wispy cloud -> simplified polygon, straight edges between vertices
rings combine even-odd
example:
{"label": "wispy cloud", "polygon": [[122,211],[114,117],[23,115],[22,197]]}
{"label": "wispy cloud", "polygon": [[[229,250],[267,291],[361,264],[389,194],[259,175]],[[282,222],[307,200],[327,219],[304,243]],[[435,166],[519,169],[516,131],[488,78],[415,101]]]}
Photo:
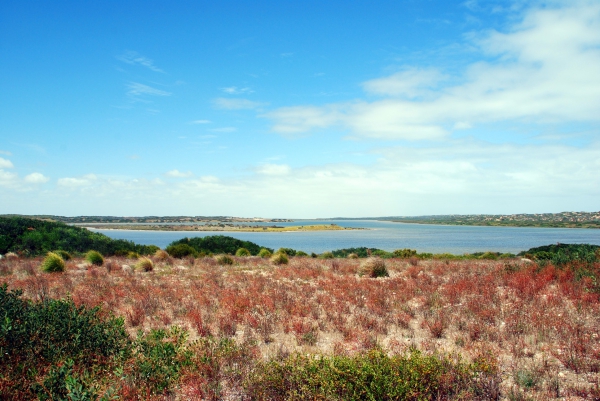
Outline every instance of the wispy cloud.
{"label": "wispy cloud", "polygon": [[59,186],[68,187],[81,187],[88,186],[92,184],[98,180],[97,176],[93,174],[88,174],[81,177],[72,177],[60,178],[57,182]]}
{"label": "wispy cloud", "polygon": [[232,87],[227,87],[221,88],[221,92],[222,91],[228,94],[234,95],[245,94],[249,94],[254,92],[253,90],[247,87],[243,87],[241,88],[234,86],[230,86]]}
{"label": "wispy cloud", "polygon": [[133,97],[138,97],[143,95],[160,96],[171,96],[171,93],[166,91],[161,90],[139,83],[135,82],[131,82],[126,85],[128,89],[127,94]]}
{"label": "wispy cloud", "polygon": [[195,120],[190,123],[192,124],[209,124],[212,122],[209,120],[201,119],[203,120]]}
{"label": "wispy cloud", "polygon": [[164,71],[156,66],[154,64],[153,60],[138,53],[134,51],[128,51],[122,55],[118,56],[117,55],[117,59],[128,64],[133,65],[139,65],[147,68],[155,72],[165,73]]}
{"label": "wispy cloud", "polygon": [[437,140],[448,137],[454,127],[461,129],[492,123],[507,122],[545,125],[572,122],[599,122],[600,118],[596,105],[600,103],[600,25],[600,3],[581,1],[570,3],[565,7],[533,8],[525,11],[522,17],[503,32],[487,31],[469,35],[469,44],[479,51],[480,61],[469,64],[462,74],[451,76],[442,70],[406,66],[401,72],[363,83],[364,91],[383,98],[372,101],[363,100],[343,102],[324,106],[294,106],[277,109],[265,115],[273,121],[273,130],[283,134],[298,133],[328,127],[337,127],[350,132],[352,136],[398,140]]}
{"label": "wispy cloud", "polygon": [[0,168],[3,169],[9,168],[13,168],[14,166],[10,160],[6,159],[0,157]]}
{"label": "wispy cloud", "polygon": [[290,166],[282,164],[264,164],[256,168],[257,173],[267,175],[271,175],[278,176],[290,174],[291,170]]}
{"label": "wispy cloud", "polygon": [[216,128],[209,130],[213,132],[217,132],[226,133],[233,132],[237,131],[237,128],[233,127],[223,127],[219,128]]}
{"label": "wispy cloud", "polygon": [[164,175],[171,177],[175,177],[180,178],[189,177],[193,175],[192,172],[188,171],[189,172],[180,172],[179,170],[175,169],[169,171]]}
{"label": "wispy cloud", "polygon": [[8,151],[0,150],[0,154],[6,155],[7,156],[11,156],[12,154],[12,153]]}
{"label": "wispy cloud", "polygon": [[40,173],[36,172],[34,172],[24,177],[24,181],[31,184],[40,184],[45,183],[49,181],[49,178]]}

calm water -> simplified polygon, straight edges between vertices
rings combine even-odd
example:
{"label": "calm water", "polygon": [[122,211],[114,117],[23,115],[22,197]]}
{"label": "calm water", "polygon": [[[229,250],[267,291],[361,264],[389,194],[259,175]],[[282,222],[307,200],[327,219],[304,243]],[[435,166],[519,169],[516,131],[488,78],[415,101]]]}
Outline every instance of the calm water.
{"label": "calm water", "polygon": [[366,220],[300,220],[293,222],[275,224],[279,226],[284,226],[334,223],[340,226],[367,228],[369,230],[273,233],[233,232],[191,232],[185,231],[175,232],[92,229],[113,238],[130,240],[136,243],[154,245],[164,248],[173,241],[186,237],[202,237],[212,235],[228,235],[239,239],[251,241],[263,246],[275,249],[282,247],[287,247],[308,252],[320,253],[338,249],[364,246],[391,251],[396,249],[409,248],[422,252],[459,254],[486,251],[508,252],[515,253],[534,247],[556,243],[586,243],[600,245],[600,230],[588,229],[535,228],[454,226],[407,224]]}

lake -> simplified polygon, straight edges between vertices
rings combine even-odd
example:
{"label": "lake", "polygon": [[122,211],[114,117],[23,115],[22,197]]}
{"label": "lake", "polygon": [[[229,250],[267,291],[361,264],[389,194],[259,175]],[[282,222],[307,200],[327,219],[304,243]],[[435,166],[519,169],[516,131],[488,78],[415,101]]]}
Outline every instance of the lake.
{"label": "lake", "polygon": [[364,246],[389,251],[406,248],[415,249],[419,252],[444,253],[458,254],[489,251],[517,253],[533,247],[559,243],[586,243],[600,245],[600,230],[588,229],[458,226],[411,224],[369,220],[298,220],[291,222],[275,223],[280,226],[323,224],[336,224],[343,227],[367,228],[365,230],[298,232],[244,232],[148,231],[90,229],[116,239],[126,239],[140,244],[155,245],[164,248],[173,241],[186,237],[202,237],[212,235],[225,235],[254,242],[262,246],[277,249],[281,247],[287,247],[308,252],[320,253],[338,249]]}

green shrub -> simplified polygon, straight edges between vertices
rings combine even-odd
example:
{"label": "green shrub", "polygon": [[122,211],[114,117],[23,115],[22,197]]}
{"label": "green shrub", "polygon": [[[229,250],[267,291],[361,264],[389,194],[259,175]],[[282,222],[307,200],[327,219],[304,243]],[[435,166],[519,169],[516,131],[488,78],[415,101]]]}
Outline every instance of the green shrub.
{"label": "green shrub", "polygon": [[279,248],[275,253],[282,253],[287,255],[288,256],[292,256],[290,257],[296,256],[296,250],[295,250],[291,248],[287,248],[281,247],[283,248]]}
{"label": "green shrub", "polygon": [[180,240],[172,242],[169,246],[182,244],[186,244],[192,247],[198,252],[204,251],[207,254],[219,254],[223,253],[233,255],[240,248],[245,248],[249,250],[252,255],[257,255],[262,247],[250,241],[244,241],[228,236],[216,235],[214,236],[188,238],[184,238]]}
{"label": "green shrub", "polygon": [[348,254],[347,258],[352,259],[357,259],[360,257],[355,253],[351,253],[349,254]]}
{"label": "green shrub", "polygon": [[135,269],[137,270],[141,270],[145,272],[148,272],[153,271],[154,267],[152,260],[146,257],[141,257],[135,265]]}
{"label": "green shrub", "polygon": [[157,249],[153,256],[155,260],[159,261],[163,261],[168,260],[170,255],[164,250],[161,249]]}
{"label": "green shrub", "polygon": [[389,276],[386,266],[385,262],[383,259],[376,257],[370,257],[363,261],[361,264],[358,272],[360,276],[367,276],[372,278],[385,277]]}
{"label": "green shrub", "polygon": [[322,259],[333,259],[335,257],[333,253],[331,252],[324,252],[318,256]]}
{"label": "green shrub", "polygon": [[270,258],[271,263],[278,265],[287,264],[289,263],[289,259],[287,255],[284,253],[276,253]]}
{"label": "green shrub", "polygon": [[44,272],[50,273],[55,272],[63,272],[65,269],[65,263],[63,259],[57,254],[50,251],[40,266],[40,269]]}
{"label": "green shrub", "polygon": [[417,251],[416,250],[408,249],[399,249],[393,251],[393,257],[406,259],[417,255]]}
{"label": "green shrub", "polygon": [[127,258],[132,259],[136,259],[140,258],[140,257],[139,253],[130,251],[127,254]]}
{"label": "green shrub", "polygon": [[64,261],[68,261],[72,259],[72,257],[70,253],[66,251],[62,250],[56,250],[58,251],[54,251],[54,253],[60,256]]}
{"label": "green shrub", "polygon": [[239,248],[236,252],[235,256],[236,255],[238,257],[246,257],[251,255],[250,251],[245,248]]}
{"label": "green shrub", "polygon": [[300,257],[305,257],[310,256],[305,252],[301,251],[297,251],[295,255],[295,256]]}
{"label": "green shrub", "polygon": [[497,399],[499,376],[497,369],[484,366],[480,361],[470,364],[437,355],[424,355],[417,350],[404,355],[389,356],[377,348],[367,353],[354,356],[314,356],[295,354],[281,361],[275,360],[258,364],[244,384],[250,399],[289,400],[317,399],[322,400],[382,400],[485,399]]}
{"label": "green shrub", "polygon": [[220,265],[233,265],[234,261],[231,256],[230,256],[226,254],[220,254],[222,255],[217,255],[215,258],[216,262]]}
{"label": "green shrub", "polygon": [[198,252],[194,248],[187,244],[183,243],[179,244],[173,245],[168,246],[165,250],[170,256],[177,258],[183,258],[189,256],[198,257]]}
{"label": "green shrub", "polygon": [[89,263],[93,265],[100,266],[102,266],[104,262],[104,259],[102,255],[98,252],[94,250],[91,250],[87,252],[85,256],[85,260]]}
{"label": "green shrub", "polygon": [[259,251],[258,255],[259,257],[264,258],[268,258],[272,256],[272,254],[268,249],[264,248],[263,248]]}

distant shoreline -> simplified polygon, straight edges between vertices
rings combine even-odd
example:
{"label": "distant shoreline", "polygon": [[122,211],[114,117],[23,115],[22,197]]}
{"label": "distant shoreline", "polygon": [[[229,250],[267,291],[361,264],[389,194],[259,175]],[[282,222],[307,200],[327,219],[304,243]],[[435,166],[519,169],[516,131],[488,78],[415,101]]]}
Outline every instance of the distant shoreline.
{"label": "distant shoreline", "polygon": [[335,224],[287,226],[250,226],[242,225],[238,226],[230,225],[137,225],[121,224],[117,225],[113,224],[85,224],[80,226],[88,229],[117,230],[140,231],[162,231],[175,232],[179,231],[192,232],[307,232],[330,231],[339,231],[366,230],[366,228],[342,227]]}

